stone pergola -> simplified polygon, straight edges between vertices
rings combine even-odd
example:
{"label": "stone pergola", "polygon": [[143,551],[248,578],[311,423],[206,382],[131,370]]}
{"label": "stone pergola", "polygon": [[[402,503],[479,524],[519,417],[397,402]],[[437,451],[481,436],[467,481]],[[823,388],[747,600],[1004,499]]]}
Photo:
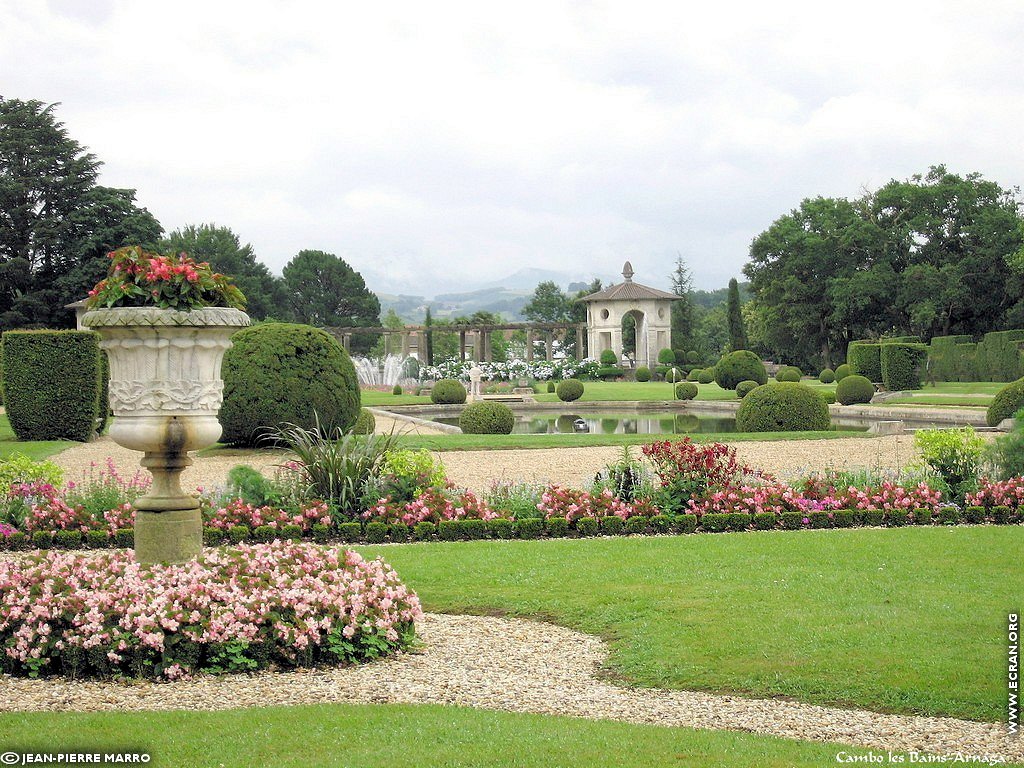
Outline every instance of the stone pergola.
{"label": "stone pergola", "polygon": [[623,352],[622,322],[626,316],[632,315],[636,321],[635,365],[640,366],[655,366],[660,349],[671,347],[671,305],[682,297],[634,282],[632,265],[627,261],[623,268],[624,281],[582,298],[587,304],[588,347],[591,357],[598,357],[602,351],[612,349],[621,360]]}
{"label": "stone pergola", "polygon": [[497,333],[506,333],[518,330],[526,331],[526,360],[531,363],[534,358],[534,341],[541,337],[545,343],[545,360],[553,360],[553,343],[557,335],[567,339],[572,332],[576,334],[577,349],[582,349],[586,335],[586,325],[577,323],[532,323],[476,324],[469,323],[433,326],[406,326],[398,329],[379,327],[328,327],[324,329],[340,341],[347,351],[350,347],[352,336],[361,333],[398,337],[397,349],[393,348],[392,352],[407,357],[414,353],[419,357],[426,346],[425,340],[427,332],[459,334],[460,361],[470,359],[483,362],[492,362],[492,334]]}

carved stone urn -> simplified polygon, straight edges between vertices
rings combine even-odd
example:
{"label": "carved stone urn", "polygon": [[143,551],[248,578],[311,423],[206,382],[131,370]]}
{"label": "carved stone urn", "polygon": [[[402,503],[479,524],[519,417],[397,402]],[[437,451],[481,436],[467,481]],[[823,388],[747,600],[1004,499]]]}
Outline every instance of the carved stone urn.
{"label": "carved stone urn", "polygon": [[198,499],[182,490],[180,473],[193,462],[187,453],[213,445],[222,434],[217,415],[223,399],[221,364],[233,333],[251,322],[244,312],[230,308],[205,308],[188,311],[132,307],[91,310],[82,316],[82,325],[98,332],[110,362],[109,400],[115,418],[108,434],[121,446],[145,453],[140,463],[154,476],[150,492],[136,500],[135,554],[140,563],[182,562],[197,556],[202,551],[202,524]]}

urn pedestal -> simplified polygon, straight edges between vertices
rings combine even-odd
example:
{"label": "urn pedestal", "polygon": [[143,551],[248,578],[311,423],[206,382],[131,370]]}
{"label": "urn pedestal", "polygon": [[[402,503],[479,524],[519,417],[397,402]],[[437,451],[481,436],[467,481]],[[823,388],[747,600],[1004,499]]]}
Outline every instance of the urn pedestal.
{"label": "urn pedestal", "polygon": [[197,556],[202,550],[202,524],[198,499],[181,489],[180,473],[193,462],[187,453],[213,445],[222,434],[217,415],[223,399],[223,382],[220,375],[224,353],[231,346],[230,335],[250,323],[247,314],[231,308],[207,308],[185,312],[152,308],[115,308],[88,311],[82,318],[82,325],[98,332],[110,363],[109,399],[114,418],[109,434],[118,445],[145,453],[140,463],[154,476],[150,492],[136,500],[135,553],[139,562],[181,562]]}

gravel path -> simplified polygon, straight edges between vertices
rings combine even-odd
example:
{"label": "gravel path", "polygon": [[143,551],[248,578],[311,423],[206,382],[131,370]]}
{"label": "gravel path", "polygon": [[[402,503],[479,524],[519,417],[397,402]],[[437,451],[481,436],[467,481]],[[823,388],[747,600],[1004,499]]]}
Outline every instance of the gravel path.
{"label": "gravel path", "polygon": [[951,719],[893,715],[816,706],[792,702],[681,691],[619,687],[597,675],[607,658],[607,648],[599,638],[540,622],[487,617],[428,615],[420,625],[423,650],[372,664],[349,668],[209,677],[174,683],[136,683],[78,682],[0,677],[0,711],[37,711],[210,710],[317,703],[431,703],[681,727],[733,730],[883,749],[946,754],[994,755],[1009,761],[1024,761],[1024,740],[1007,738],[1004,726]]}
{"label": "gravel path", "polygon": [[[553,482],[586,488],[599,470],[622,455],[621,447],[591,447],[583,448],[477,451],[454,451],[438,454],[453,482],[478,492],[488,491],[494,481]],[[916,458],[911,435],[871,438],[746,442],[735,443],[740,459],[749,465],[786,478],[815,470],[864,468],[897,469]],[[288,459],[285,451],[220,451],[216,455],[196,457],[194,465],[183,473],[183,487],[215,488],[224,484],[227,472],[236,465],[244,462],[272,476],[275,467]],[[88,475],[91,465],[103,466],[109,456],[123,473],[130,474],[139,466],[140,453],[121,448],[107,436],[93,442],[73,446],[52,459],[65,470],[66,480],[78,480]],[[639,445],[631,449],[634,456],[640,456]]]}

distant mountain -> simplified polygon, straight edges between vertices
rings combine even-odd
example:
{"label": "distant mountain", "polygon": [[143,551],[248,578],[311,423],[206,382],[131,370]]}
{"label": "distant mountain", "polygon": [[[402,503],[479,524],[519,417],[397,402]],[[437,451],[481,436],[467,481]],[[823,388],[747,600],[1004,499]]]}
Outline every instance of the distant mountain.
{"label": "distant mountain", "polygon": [[[571,284],[578,283],[590,284],[596,275],[582,271],[574,272],[555,271],[537,268],[524,268],[504,278],[487,283],[483,283],[481,287],[492,288],[505,288],[511,290],[523,290],[532,293],[540,282],[551,281],[565,289]],[[617,280],[605,275],[598,275],[605,285],[621,281],[621,277]]]}
{"label": "distant mountain", "polygon": [[500,314],[506,320],[512,322],[523,320],[521,312],[533,291],[534,286],[527,290],[506,290],[502,288],[489,288],[460,293],[440,294],[429,300],[421,296],[377,294],[383,315],[391,308],[406,322],[412,324],[419,324],[424,321],[426,307],[430,305],[432,316],[438,319],[446,319],[461,316],[468,316],[479,310]]}

